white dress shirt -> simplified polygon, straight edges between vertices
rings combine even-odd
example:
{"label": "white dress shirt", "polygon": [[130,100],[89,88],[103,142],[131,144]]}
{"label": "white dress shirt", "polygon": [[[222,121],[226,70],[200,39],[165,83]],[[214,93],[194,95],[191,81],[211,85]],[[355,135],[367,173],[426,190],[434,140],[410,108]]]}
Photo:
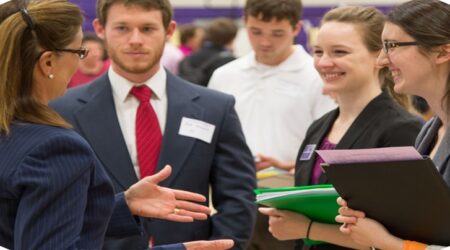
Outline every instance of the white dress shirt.
{"label": "white dress shirt", "polygon": [[118,74],[110,67],[108,74],[111,84],[115,108],[121,130],[138,179],[140,178],[139,166],[137,158],[136,133],[135,125],[137,109],[139,105],[139,100],[130,93],[131,89],[135,86],[146,85],[152,90],[152,94],[150,102],[157,116],[159,124],[162,134],[164,134],[167,112],[166,73],[162,65],[155,75],[143,83],[137,84],[129,81]]}
{"label": "white dress shirt", "polygon": [[323,83],[313,65],[313,61],[310,55],[306,53],[301,45],[296,45],[294,51],[287,59],[277,66],[270,66],[261,64],[256,61],[254,52],[229,63],[221,67],[215,71],[207,87],[234,95],[236,99],[236,110],[240,119],[247,142],[253,154],[261,153],[285,162],[294,162],[307,129],[313,121],[317,119],[327,112],[336,107],[335,103],[328,97],[322,94]]}

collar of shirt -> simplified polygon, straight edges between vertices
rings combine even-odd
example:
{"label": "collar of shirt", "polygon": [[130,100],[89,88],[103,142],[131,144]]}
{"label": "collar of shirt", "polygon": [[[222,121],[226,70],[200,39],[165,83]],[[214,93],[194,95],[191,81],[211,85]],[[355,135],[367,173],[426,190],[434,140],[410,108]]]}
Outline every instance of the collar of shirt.
{"label": "collar of shirt", "polygon": [[271,69],[277,72],[284,71],[288,72],[291,71],[296,71],[302,68],[305,64],[310,63],[307,59],[308,55],[304,49],[301,45],[294,45],[294,50],[292,54],[288,58],[278,65],[274,66],[265,65],[258,62],[257,63],[255,53],[253,50],[247,58],[246,57],[247,61],[244,65],[243,70],[254,70],[258,71],[262,68]]}
{"label": "collar of shirt", "polygon": [[129,95],[131,88],[135,86],[146,85],[151,88],[153,93],[152,98],[154,97],[159,100],[163,98],[166,93],[166,81],[167,75],[163,67],[158,70],[155,75],[154,75],[142,84],[137,84],[130,81],[121,76],[117,73],[110,67],[108,74],[111,84],[114,97],[115,96],[122,102],[126,101]]}

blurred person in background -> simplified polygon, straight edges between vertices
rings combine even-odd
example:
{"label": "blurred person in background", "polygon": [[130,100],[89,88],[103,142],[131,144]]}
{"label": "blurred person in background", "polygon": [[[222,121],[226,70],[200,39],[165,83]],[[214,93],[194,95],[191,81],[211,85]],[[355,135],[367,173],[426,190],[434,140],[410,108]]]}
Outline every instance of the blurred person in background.
{"label": "blurred person in background", "polygon": [[103,40],[99,38],[93,33],[88,33],[84,35],[82,42],[82,46],[89,50],[89,54],[84,59],[79,62],[77,70],[69,83],[68,88],[79,86],[90,82],[106,72],[110,64]]}
{"label": "blurred person in background", "polygon": [[203,86],[207,86],[211,76],[216,69],[225,64],[235,59],[232,51],[233,43],[237,33],[238,28],[232,19],[226,18],[216,18],[211,21],[206,28],[205,39],[201,48],[197,51],[192,53],[181,61],[179,67],[179,76],[186,80]]}
{"label": "blurred person in background", "polygon": [[203,28],[200,27],[193,24],[185,24],[178,27],[180,44],[179,47],[184,56],[187,56],[193,52],[194,52],[201,48],[201,47],[203,43],[205,33]]}
{"label": "blurred person in background", "polygon": [[183,60],[184,56],[182,52],[171,42],[167,41],[165,44],[162,56],[161,57],[161,65],[173,74],[178,74],[179,70],[179,63]]}

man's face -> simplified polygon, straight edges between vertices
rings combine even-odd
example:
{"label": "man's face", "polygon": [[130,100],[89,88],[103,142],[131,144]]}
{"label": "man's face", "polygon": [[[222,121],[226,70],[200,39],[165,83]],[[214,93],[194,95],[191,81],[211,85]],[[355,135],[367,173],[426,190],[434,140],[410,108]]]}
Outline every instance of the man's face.
{"label": "man's face", "polygon": [[292,27],[291,23],[286,19],[278,20],[274,18],[270,21],[266,22],[259,18],[248,16],[246,19],[246,27],[250,42],[256,55],[256,60],[261,63],[268,65],[277,65],[284,61],[290,55],[293,50],[292,46],[294,39],[300,31],[301,23],[297,23],[296,28]]}
{"label": "man's face", "polygon": [[136,76],[151,76],[159,70],[160,59],[164,49],[164,45],[166,41],[172,34],[175,28],[175,22],[171,22],[167,30],[164,27],[160,10],[147,10],[139,6],[126,6],[123,4],[115,4],[110,7],[107,20],[104,26],[100,26],[98,20],[94,21],[94,26],[98,35],[104,39],[108,53],[112,61],[112,67],[117,73],[130,80],[135,81]]}

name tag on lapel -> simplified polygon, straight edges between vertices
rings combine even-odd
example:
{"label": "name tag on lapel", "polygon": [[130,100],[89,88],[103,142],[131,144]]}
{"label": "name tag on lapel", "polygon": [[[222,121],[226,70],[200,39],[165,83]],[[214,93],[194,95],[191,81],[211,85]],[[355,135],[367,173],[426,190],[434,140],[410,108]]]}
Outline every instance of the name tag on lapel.
{"label": "name tag on lapel", "polygon": [[185,117],[183,117],[181,121],[180,129],[179,130],[179,134],[185,136],[195,138],[203,141],[210,144],[215,130],[215,125],[199,120]]}
{"label": "name tag on lapel", "polygon": [[310,160],[313,154],[316,147],[316,144],[309,144],[307,145],[306,145],[301,155],[299,160],[302,161]]}

